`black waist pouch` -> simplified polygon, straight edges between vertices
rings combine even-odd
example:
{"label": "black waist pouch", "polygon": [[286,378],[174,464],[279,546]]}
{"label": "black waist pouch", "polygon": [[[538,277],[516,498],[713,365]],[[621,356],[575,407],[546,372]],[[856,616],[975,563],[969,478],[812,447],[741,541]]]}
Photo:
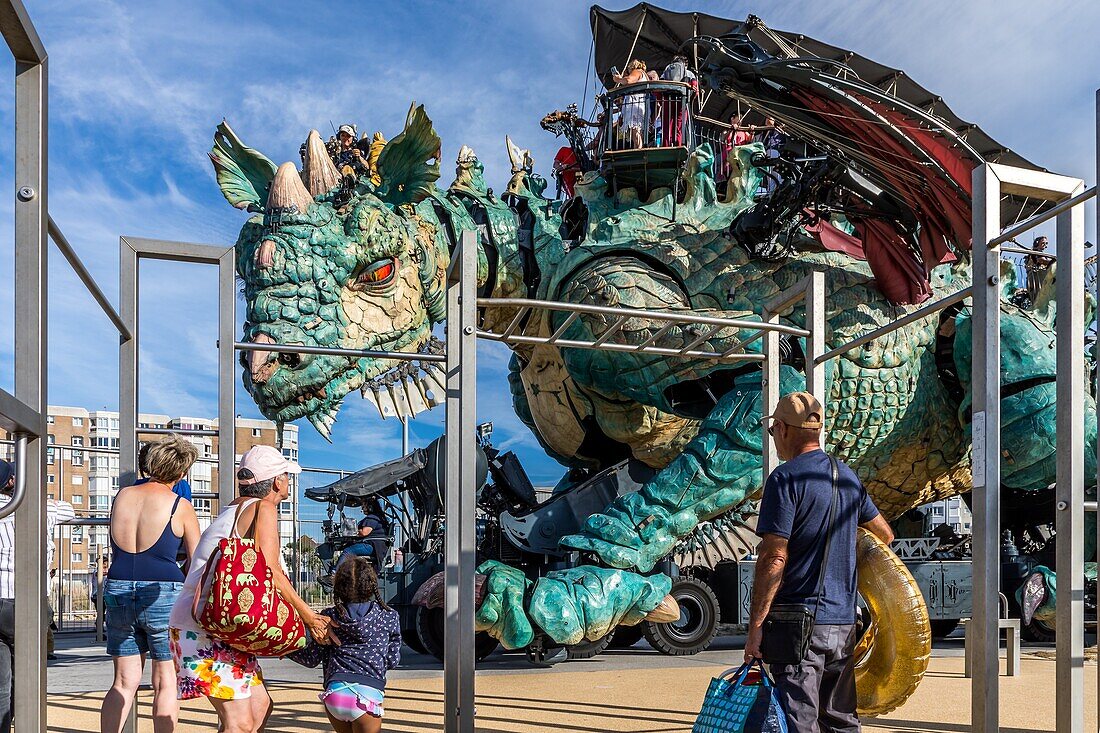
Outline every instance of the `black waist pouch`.
{"label": "black waist pouch", "polygon": [[761,652],[764,658],[769,664],[788,665],[800,664],[808,651],[815,620],[815,614],[808,606],[797,604],[777,604],[772,606],[764,621],[761,646]]}

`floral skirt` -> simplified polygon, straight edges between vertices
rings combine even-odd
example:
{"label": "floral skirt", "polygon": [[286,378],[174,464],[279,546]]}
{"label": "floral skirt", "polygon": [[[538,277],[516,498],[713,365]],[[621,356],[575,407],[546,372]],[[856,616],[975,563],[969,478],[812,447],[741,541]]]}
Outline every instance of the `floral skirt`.
{"label": "floral skirt", "polygon": [[253,655],[234,649],[200,631],[170,628],[170,647],[177,674],[177,698],[183,700],[205,697],[228,700],[250,698],[252,687],[263,684],[263,678],[257,658]]}

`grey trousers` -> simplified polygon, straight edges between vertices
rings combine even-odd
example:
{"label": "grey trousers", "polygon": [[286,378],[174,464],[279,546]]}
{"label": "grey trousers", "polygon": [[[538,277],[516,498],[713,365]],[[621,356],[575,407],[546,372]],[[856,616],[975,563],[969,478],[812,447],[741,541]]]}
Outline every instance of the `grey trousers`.
{"label": "grey trousers", "polygon": [[800,665],[770,665],[771,673],[775,679],[780,700],[787,714],[789,733],[848,733],[859,732],[861,728],[856,712],[856,698],[853,661],[852,657],[856,636],[856,625],[817,624],[813,629],[808,652]]}

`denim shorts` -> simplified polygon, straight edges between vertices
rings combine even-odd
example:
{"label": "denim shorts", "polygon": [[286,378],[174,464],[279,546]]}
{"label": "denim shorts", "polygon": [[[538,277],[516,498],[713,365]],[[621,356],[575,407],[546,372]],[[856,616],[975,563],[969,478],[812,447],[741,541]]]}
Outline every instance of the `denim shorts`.
{"label": "denim shorts", "polygon": [[107,654],[113,657],[131,656],[139,654],[148,654],[153,661],[172,661],[169,634],[169,618],[174,604],[183,586],[182,582],[152,581],[128,581],[107,579],[104,585],[104,605],[106,616]]}

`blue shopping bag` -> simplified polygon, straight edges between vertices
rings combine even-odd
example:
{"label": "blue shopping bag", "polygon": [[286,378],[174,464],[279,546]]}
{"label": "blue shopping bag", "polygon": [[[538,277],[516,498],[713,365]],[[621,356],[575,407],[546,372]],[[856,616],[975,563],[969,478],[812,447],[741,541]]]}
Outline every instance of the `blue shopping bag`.
{"label": "blue shopping bag", "polygon": [[[737,668],[732,668],[713,679],[706,694],[701,710],[692,729],[692,733],[788,733],[787,722],[772,681],[760,660],[754,660]],[[746,678],[753,669],[759,671],[759,681],[754,684],[746,682]]]}

